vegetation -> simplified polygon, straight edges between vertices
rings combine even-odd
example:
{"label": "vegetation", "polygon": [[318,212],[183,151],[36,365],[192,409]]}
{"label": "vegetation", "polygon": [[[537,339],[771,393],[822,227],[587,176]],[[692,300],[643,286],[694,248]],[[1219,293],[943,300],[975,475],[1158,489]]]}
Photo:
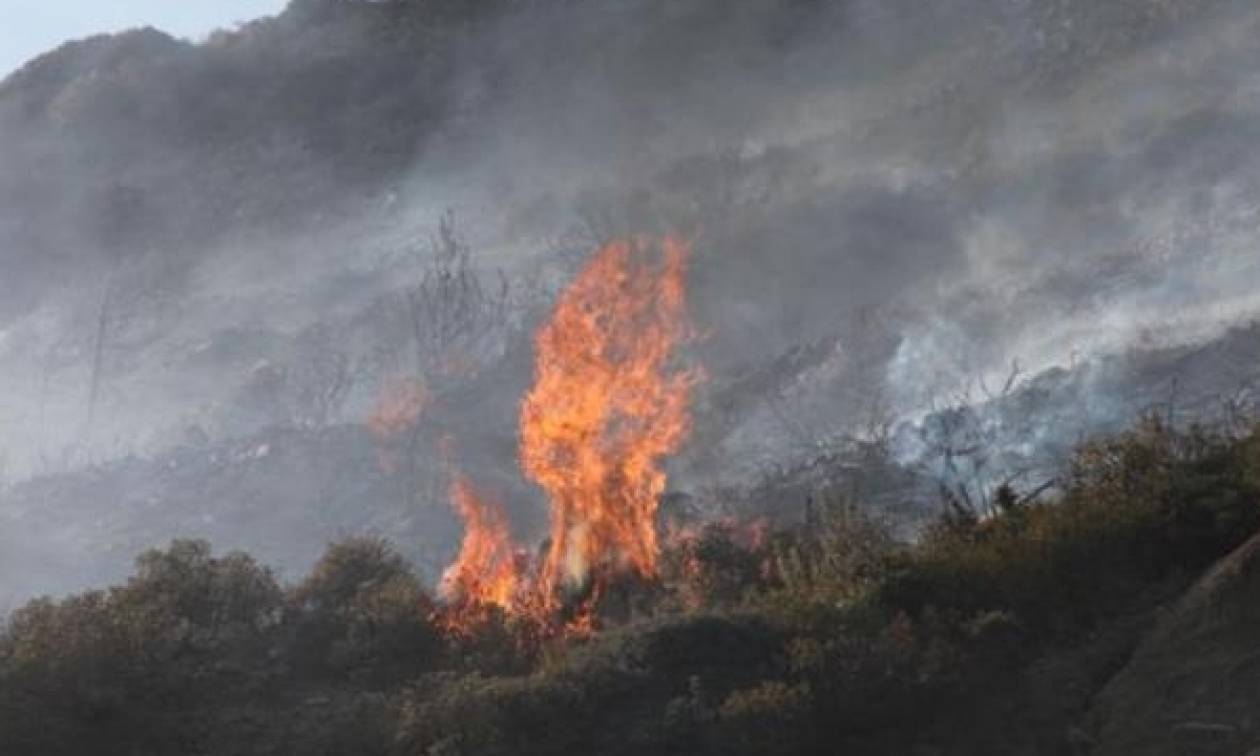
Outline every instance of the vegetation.
{"label": "vegetation", "polygon": [[213,555],[208,544],[183,540],[139,557],[135,575],[123,585],[59,600],[37,599],[13,614],[0,640],[0,752],[8,754],[292,753],[296,754],[745,753],[996,753],[1036,745],[1040,752],[1070,752],[1090,698],[1127,658],[1156,608],[1260,527],[1260,433],[1239,437],[1198,429],[1177,431],[1153,420],[1124,435],[1084,444],[1051,501],[1031,502],[1000,492],[1001,512],[983,520],[955,506],[915,544],[899,544],[858,508],[840,501],[816,509],[808,526],[771,533],[764,526],[723,522],[677,530],[668,538],[659,585],[627,586],[636,596],[606,606],[604,631],[589,639],[523,643],[510,618],[492,616],[475,638],[444,634],[434,604],[407,563],[384,541],[359,538],[332,545],[307,579],[286,589],[245,554]]}

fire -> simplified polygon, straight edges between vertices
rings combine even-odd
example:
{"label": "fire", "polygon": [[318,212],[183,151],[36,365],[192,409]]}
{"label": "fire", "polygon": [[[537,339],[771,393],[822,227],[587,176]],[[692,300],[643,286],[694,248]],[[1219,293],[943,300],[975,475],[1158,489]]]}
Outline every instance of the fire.
{"label": "fire", "polygon": [[656,575],[659,549],[655,516],[667,480],[660,461],[678,448],[690,429],[689,402],[696,375],[670,366],[676,347],[687,335],[685,274],[689,245],[669,237],[660,243],[660,262],[653,260],[654,246],[643,240],[613,242],[601,249],[561,296],[550,321],[536,334],[536,381],[522,404],[520,457],[523,471],[546,491],[551,509],[550,547],[540,568],[539,582],[544,601],[552,602],[559,593],[593,579],[595,596],[608,575],[630,570],[646,578]]}
{"label": "fire", "polygon": [[642,239],[615,242],[601,248],[559,299],[551,318],[536,334],[535,382],[520,410],[520,463],[525,474],[541,486],[550,501],[550,544],[536,565],[513,546],[502,506],[479,497],[465,478],[457,475],[450,494],[467,532],[459,556],[443,577],[442,591],[448,603],[443,618],[450,629],[465,632],[496,606],[546,635],[555,631],[585,636],[597,627],[595,610],[614,582],[628,576],[651,579],[657,576],[660,546],[656,526],[657,503],[667,484],[661,461],[678,448],[690,430],[689,402],[698,374],[672,366],[677,348],[688,336],[685,279],[689,245],[669,237],[654,245]]}
{"label": "fire", "polygon": [[500,503],[479,495],[468,479],[457,474],[451,488],[451,499],[466,528],[461,549],[455,561],[444,573],[440,589],[449,606],[456,608],[448,617],[451,627],[466,625],[470,615],[477,615],[493,605],[509,611],[513,608],[519,585],[519,560],[511,538],[506,515]]}

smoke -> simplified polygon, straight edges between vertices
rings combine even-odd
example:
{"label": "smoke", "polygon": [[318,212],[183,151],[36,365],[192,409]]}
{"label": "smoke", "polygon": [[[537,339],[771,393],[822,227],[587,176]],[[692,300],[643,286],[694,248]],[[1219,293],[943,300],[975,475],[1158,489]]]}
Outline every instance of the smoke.
{"label": "smoke", "polygon": [[[691,304],[702,337],[692,349],[711,377],[698,399],[693,448],[676,466],[685,485],[748,479],[758,468],[883,422],[915,421],[965,395],[982,400],[1019,364],[1019,387],[1046,401],[1014,409],[1048,419],[1034,429],[1010,419],[1012,444],[1063,448],[1082,433],[1126,418],[1142,402],[1166,394],[1167,380],[1143,377],[1256,315],[1260,260],[1252,250],[1260,204],[1256,142],[1260,132],[1260,10],[1236,0],[1178,2],[790,0],[622,0],[455,3],[302,0],[280,15],[192,46],[151,30],[74,43],[33,63],[0,85],[0,444],[17,478],[136,453],[157,454],[197,433],[218,442],[304,419],[287,392],[317,352],[335,348],[356,371],[354,384],[328,422],[364,422],[387,383],[415,368],[406,304],[444,213],[451,210],[488,281],[500,270],[514,285],[505,341],[478,357],[479,371],[442,385],[425,421],[460,438],[461,457],[515,500],[524,487],[514,476],[516,404],[529,379],[528,333],[577,262],[606,239],[637,233],[680,233],[694,240]],[[923,438],[902,433],[903,456],[913,458]],[[1199,381],[1201,392],[1229,390],[1221,382]]]}
{"label": "smoke", "polygon": [[444,162],[470,160],[477,184],[493,188],[481,201],[507,209],[511,235],[545,235],[522,218],[553,226],[574,210],[599,235],[670,224],[697,232],[700,316],[713,332],[705,356],[720,366],[752,364],[835,333],[857,313],[878,307],[899,347],[888,359],[885,377],[898,405],[912,409],[1018,360],[1031,372],[1123,348],[1152,327],[1164,329],[1172,343],[1200,340],[1255,312],[1253,256],[1247,254],[1256,194],[1250,172],[1256,106],[1242,95],[1256,75],[1255,12],[1241,4],[1042,4],[952,3],[926,8],[898,4],[749,2],[736,10],[701,2],[666,4],[602,3],[508,16],[492,34],[475,38],[459,67],[461,100],[485,115],[435,150]]}

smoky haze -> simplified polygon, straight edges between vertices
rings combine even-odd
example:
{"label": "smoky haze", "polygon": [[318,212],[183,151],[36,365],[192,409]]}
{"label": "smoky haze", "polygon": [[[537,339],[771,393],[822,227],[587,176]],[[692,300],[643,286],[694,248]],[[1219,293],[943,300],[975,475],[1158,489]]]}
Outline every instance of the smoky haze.
{"label": "smoky haze", "polygon": [[[808,1],[372,2],[306,0],[269,19],[192,44],[150,29],[73,43],[32,63],[0,84],[0,425],[15,519],[45,526],[46,540],[24,532],[24,554],[86,548],[94,557],[72,568],[50,555],[42,590],[118,575],[135,549],[176,535],[206,533],[299,570],[328,538],[363,528],[387,532],[438,565],[453,547],[436,440],[454,436],[459,461],[518,502],[518,527],[537,527],[536,497],[514,469],[516,405],[531,376],[528,335],[559,286],[603,239],[676,230],[695,239],[690,304],[702,334],[689,355],[707,369],[692,447],[674,466],[680,489],[745,485],[768,466],[788,465],[872,423],[912,423],[959,396],[997,393],[1013,372],[1034,389],[1062,391],[1078,409],[1053,429],[1058,442],[1137,409],[1142,363],[1237,335],[1258,309],[1256,136],[1260,131],[1260,10],[1245,2]],[[456,343],[464,373],[424,363],[410,309],[448,214],[490,301],[508,283],[493,335]],[[365,429],[394,384],[419,375],[431,396],[418,445],[389,448]],[[179,486],[211,492],[173,505],[157,474],[190,448],[215,462]],[[292,483],[281,473],[340,466],[361,473],[364,484]],[[303,530],[260,527],[241,499],[282,511]],[[1252,379],[1246,364],[1201,390],[1221,393]],[[268,483],[224,484],[283,456]],[[343,372],[347,386],[328,407],[312,396]],[[106,476],[112,501],[96,501],[84,475]],[[427,460],[411,479],[398,471],[415,454]],[[78,517],[109,519],[104,536]]]}

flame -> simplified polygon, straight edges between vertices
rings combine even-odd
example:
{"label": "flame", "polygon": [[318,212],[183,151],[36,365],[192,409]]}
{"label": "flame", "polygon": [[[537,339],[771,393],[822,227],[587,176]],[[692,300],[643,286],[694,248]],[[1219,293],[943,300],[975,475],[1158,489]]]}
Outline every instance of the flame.
{"label": "flame", "polygon": [[[514,547],[502,506],[478,495],[465,476],[455,474],[450,496],[467,529],[460,553],[443,578],[441,590],[447,604],[438,617],[452,633],[467,635],[500,608],[536,639],[558,634],[589,636],[598,626],[597,608],[614,581],[629,574],[651,579],[657,575],[660,546],[656,526],[657,503],[667,484],[661,460],[677,449],[690,430],[689,401],[699,373],[671,368],[677,346],[690,334],[685,309],[685,275],[689,244],[669,237],[654,245],[642,239],[615,242],[601,248],[559,299],[552,317],[536,334],[535,382],[520,410],[520,463],[525,474],[540,485],[550,499],[550,545],[538,564]],[[581,599],[563,612],[566,592]]]}
{"label": "flame", "polygon": [[602,580],[628,570],[648,578],[656,575],[659,550],[655,514],[667,480],[660,461],[678,448],[690,430],[689,402],[696,374],[669,366],[677,346],[688,335],[685,278],[689,244],[669,237],[659,244],[659,262],[652,259],[656,246],[642,239],[613,242],[600,250],[559,299],[552,318],[536,333],[536,379],[520,410],[520,458],[523,471],[546,491],[551,509],[550,547],[540,567],[538,591],[551,607],[559,594],[593,580],[592,595],[599,595]]}
{"label": "flame", "polygon": [[465,475],[456,475],[451,486],[451,499],[465,526],[465,536],[455,562],[445,571],[439,588],[450,609],[446,617],[448,626],[453,630],[468,629],[492,606],[509,611],[513,610],[519,586],[519,559],[512,541],[505,511],[499,502],[479,495]]}

